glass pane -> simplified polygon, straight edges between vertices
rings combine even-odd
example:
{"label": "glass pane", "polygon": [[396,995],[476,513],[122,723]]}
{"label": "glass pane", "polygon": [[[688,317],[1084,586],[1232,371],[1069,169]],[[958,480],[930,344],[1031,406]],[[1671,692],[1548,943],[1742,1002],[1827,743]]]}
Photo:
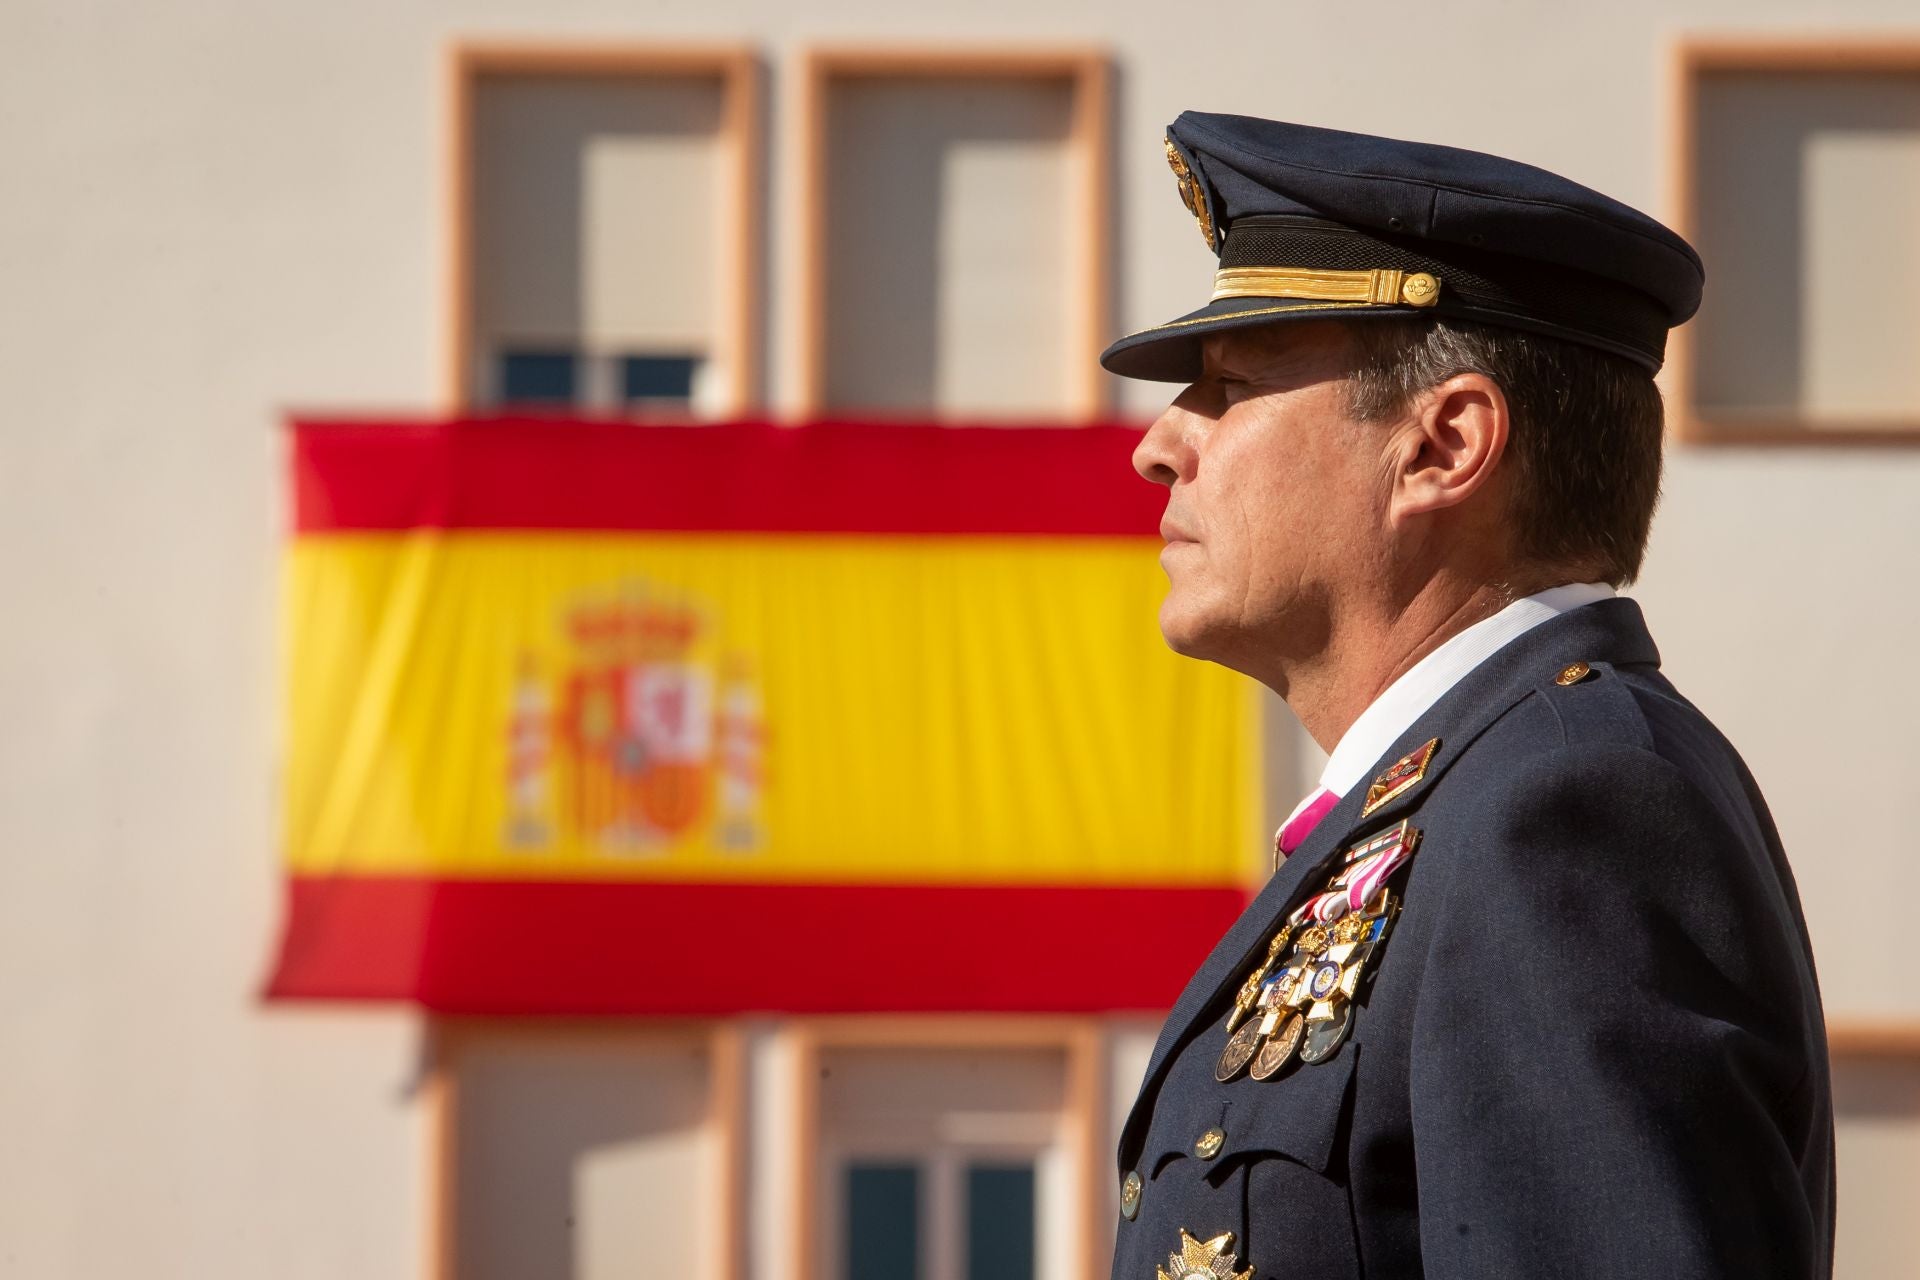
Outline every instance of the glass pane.
{"label": "glass pane", "polygon": [[990,1165],[971,1165],[967,1171],[967,1280],[1035,1280],[1035,1172],[1032,1164]]}
{"label": "glass pane", "polygon": [[844,1252],[847,1280],[919,1280],[919,1168],[910,1164],[855,1163],[848,1166],[846,1189],[846,1232]]}
{"label": "glass pane", "polygon": [[507,351],[500,356],[501,403],[512,405],[543,404],[573,404],[576,392],[576,358],[572,352]]}
{"label": "glass pane", "polygon": [[677,355],[650,355],[646,356],[629,356],[622,359],[622,394],[625,401],[690,401],[698,357]]}

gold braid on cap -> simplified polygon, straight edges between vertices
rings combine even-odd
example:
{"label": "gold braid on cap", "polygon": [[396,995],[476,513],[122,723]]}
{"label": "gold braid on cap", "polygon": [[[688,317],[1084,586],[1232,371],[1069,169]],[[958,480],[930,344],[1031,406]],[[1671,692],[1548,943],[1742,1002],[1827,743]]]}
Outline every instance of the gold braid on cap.
{"label": "gold braid on cap", "polygon": [[1282,267],[1235,267],[1219,269],[1215,275],[1213,301],[1231,298],[1290,298],[1380,306],[1432,307],[1438,302],[1441,280],[1426,272],[1408,272],[1398,269],[1346,270]]}

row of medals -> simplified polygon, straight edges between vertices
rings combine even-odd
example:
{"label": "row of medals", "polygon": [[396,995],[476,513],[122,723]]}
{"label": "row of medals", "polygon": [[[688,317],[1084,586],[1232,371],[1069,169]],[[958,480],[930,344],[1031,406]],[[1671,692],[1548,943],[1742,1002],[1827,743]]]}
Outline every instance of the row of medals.
{"label": "row of medals", "polygon": [[[1345,1040],[1352,1022],[1352,1004],[1372,953],[1379,947],[1400,908],[1396,897],[1382,885],[1363,910],[1353,911],[1330,923],[1310,923],[1295,935],[1296,925],[1285,925],[1271,940],[1264,960],[1238,991],[1225,1025],[1230,1035],[1216,1066],[1216,1080],[1227,1083],[1246,1069],[1254,1080],[1272,1079],[1297,1056],[1311,1065],[1328,1060]],[[1284,964],[1279,959],[1291,940],[1293,947]]]}

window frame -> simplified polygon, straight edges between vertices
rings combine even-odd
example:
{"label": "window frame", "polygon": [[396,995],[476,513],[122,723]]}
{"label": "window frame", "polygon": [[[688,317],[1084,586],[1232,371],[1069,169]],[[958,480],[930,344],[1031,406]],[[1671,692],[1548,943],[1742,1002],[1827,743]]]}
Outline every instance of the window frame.
{"label": "window frame", "polygon": [[1886,1063],[1920,1068],[1920,1018],[1901,1017],[1881,1018],[1844,1016],[1828,1023],[1829,1059],[1834,1062],[1859,1063]]}
{"label": "window frame", "polygon": [[447,325],[443,393],[450,415],[473,412],[474,324],[474,115],[479,85],[484,77],[565,77],[619,79],[713,78],[721,88],[722,115],[718,138],[727,158],[733,207],[721,211],[728,221],[722,232],[723,266],[714,346],[706,357],[721,360],[727,372],[716,414],[719,419],[749,415],[764,399],[760,325],[765,214],[762,67],[757,49],[747,45],[564,43],[532,41],[455,41],[446,58],[446,181]]}
{"label": "window frame", "polygon": [[1069,1220],[1059,1227],[1084,1242],[1075,1272],[1078,1280],[1099,1280],[1110,1260],[1094,1243],[1107,1238],[1111,1208],[1107,1153],[1105,1036],[1098,1018],[919,1014],[800,1018],[787,1023],[791,1076],[794,1210],[788,1254],[794,1261],[793,1280],[821,1280],[822,1233],[838,1227],[821,1219],[826,1201],[818,1175],[831,1144],[822,1142],[821,1060],[825,1051],[851,1049],[990,1051],[998,1049],[1053,1050],[1065,1055],[1065,1079],[1061,1117],[1062,1147],[1071,1181]]}
{"label": "window frame", "polygon": [[436,1015],[428,1022],[421,1090],[427,1122],[426,1275],[432,1280],[458,1280],[458,1177],[461,1060],[473,1044],[552,1043],[657,1051],[694,1051],[704,1056],[707,1065],[709,1108],[706,1125],[715,1145],[715,1168],[704,1193],[713,1206],[716,1235],[701,1263],[713,1280],[743,1280],[745,1231],[748,1213],[746,1173],[748,1082],[745,1033],[732,1021],[672,1020],[625,1021],[601,1018],[514,1018]]}
{"label": "window frame", "polygon": [[1064,231],[1069,244],[1078,246],[1068,278],[1079,298],[1069,350],[1083,353],[1082,371],[1062,412],[1057,417],[1096,422],[1109,407],[1111,383],[1096,359],[1111,336],[1113,255],[1112,58],[1105,50],[1084,47],[1038,48],[1024,47],[963,49],[838,46],[817,46],[803,51],[800,62],[799,246],[800,276],[793,330],[796,336],[796,411],[809,418],[834,411],[826,401],[828,358],[828,189],[830,168],[829,105],[835,84],[864,79],[1067,81],[1073,101],[1067,147],[1080,154],[1082,178]]}
{"label": "window frame", "polygon": [[[1684,35],[1673,46],[1670,77],[1669,180],[1675,230],[1692,241],[1699,232],[1699,98],[1704,77],[1723,73],[1771,73],[1787,75],[1868,73],[1912,76],[1920,86],[1920,38],[1903,32],[1878,37]],[[1671,435],[1682,444],[1764,446],[1912,447],[1920,444],[1920,405],[1908,419],[1877,424],[1815,421],[1786,410],[1774,417],[1743,416],[1735,422],[1702,411],[1697,401],[1697,351],[1692,322],[1672,332],[1665,375]]]}

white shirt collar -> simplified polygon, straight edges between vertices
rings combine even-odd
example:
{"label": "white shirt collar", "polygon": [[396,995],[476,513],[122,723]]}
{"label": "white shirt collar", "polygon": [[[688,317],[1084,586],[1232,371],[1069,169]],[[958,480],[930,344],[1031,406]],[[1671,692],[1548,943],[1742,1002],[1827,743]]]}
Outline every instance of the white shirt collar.
{"label": "white shirt collar", "polygon": [[[1320,778],[1320,787],[1342,796],[1364,778],[1378,760],[1411,725],[1459,681],[1497,651],[1532,628],[1570,610],[1615,596],[1615,590],[1606,584],[1566,584],[1514,601],[1496,614],[1453,635],[1398,678],[1370,704],[1337,743]],[[1312,794],[1295,809],[1296,814],[1312,801]]]}

